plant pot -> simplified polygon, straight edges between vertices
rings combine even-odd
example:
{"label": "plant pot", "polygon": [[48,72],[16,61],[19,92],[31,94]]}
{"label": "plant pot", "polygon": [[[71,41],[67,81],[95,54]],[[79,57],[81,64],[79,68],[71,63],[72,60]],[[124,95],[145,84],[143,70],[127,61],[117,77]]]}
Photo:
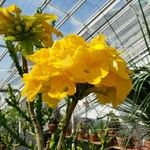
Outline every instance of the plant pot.
{"label": "plant pot", "polygon": [[81,140],[84,139],[84,134],[81,132],[80,131],[77,135],[77,140]]}
{"label": "plant pot", "polygon": [[116,137],[117,141],[117,142],[119,146],[124,148],[126,146],[127,138],[121,137]]}
{"label": "plant pot", "polygon": [[84,132],[79,132],[77,138],[79,140],[88,140],[89,138],[89,134]]}
{"label": "plant pot", "polygon": [[140,149],[138,148],[128,148],[125,150],[141,150],[141,147]]}
{"label": "plant pot", "polygon": [[88,133],[84,133],[84,140],[89,140],[89,134]]}
{"label": "plant pot", "polygon": [[142,149],[141,148],[141,144],[142,146],[141,141],[141,140],[135,137],[132,137],[131,142],[135,149],[136,148],[138,150]]}
{"label": "plant pot", "polygon": [[100,141],[98,135],[95,133],[92,134],[91,132],[90,136],[90,140],[91,142]]}
{"label": "plant pot", "polygon": [[149,148],[145,147],[143,147],[139,150],[149,150]]}
{"label": "plant pot", "polygon": [[113,137],[117,135],[117,133],[118,129],[116,128],[109,128],[108,131],[108,135],[109,137]]}
{"label": "plant pot", "polygon": [[150,140],[144,140],[144,147],[149,148],[150,150]]}

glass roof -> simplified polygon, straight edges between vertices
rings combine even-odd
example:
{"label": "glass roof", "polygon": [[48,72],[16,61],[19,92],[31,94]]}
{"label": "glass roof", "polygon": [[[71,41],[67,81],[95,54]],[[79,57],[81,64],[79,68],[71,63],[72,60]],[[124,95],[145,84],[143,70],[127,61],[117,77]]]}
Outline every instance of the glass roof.
{"label": "glass roof", "polygon": [[[150,63],[150,57],[149,53],[146,49],[144,41],[140,27],[138,19],[139,19],[145,32],[146,30],[140,8],[137,0],[84,0],[23,0],[1,0],[0,3],[3,7],[8,6],[12,4],[17,4],[22,9],[24,14],[32,14],[36,12],[37,8],[41,8],[44,12],[57,14],[58,18],[55,27],[62,31],[64,35],[71,33],[75,33],[80,35],[88,41],[93,37],[98,34],[103,33],[107,36],[107,40],[110,45],[112,45],[120,50],[123,58],[124,58],[128,61],[130,66],[132,65],[141,66]],[[23,85],[18,75],[15,67],[6,49],[2,38],[0,38],[0,88],[5,88],[9,82],[15,89],[20,89]],[[147,0],[143,0],[142,5],[144,9],[145,14],[150,26],[150,12],[149,14],[150,6],[150,2]]]}

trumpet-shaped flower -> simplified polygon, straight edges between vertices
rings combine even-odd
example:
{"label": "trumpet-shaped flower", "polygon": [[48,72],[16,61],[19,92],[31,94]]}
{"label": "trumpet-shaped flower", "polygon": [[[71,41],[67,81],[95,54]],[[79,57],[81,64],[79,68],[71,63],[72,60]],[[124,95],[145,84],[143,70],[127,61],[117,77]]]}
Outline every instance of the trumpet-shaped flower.
{"label": "trumpet-shaped flower", "polygon": [[[126,97],[132,87],[132,83],[129,76],[129,71],[124,60],[120,57],[118,52],[107,44],[104,36],[98,36],[90,42],[86,42],[84,39],[79,36],[71,34],[61,39],[56,41],[51,48],[43,48],[27,58],[36,64],[35,65],[29,74],[24,76],[25,84],[25,91],[29,98],[34,96],[38,93],[42,93],[44,101],[51,107],[55,107],[59,101],[68,95],[74,95],[76,91],[76,84],[86,84],[93,85],[92,91],[96,93],[99,100],[102,104],[110,103],[114,106],[119,105]],[[34,82],[33,85],[33,89],[32,87],[30,82]],[[25,76],[31,76],[31,79]]]}
{"label": "trumpet-shaped flower", "polygon": [[60,101],[60,99],[55,99],[49,96],[48,93],[43,93],[42,95],[42,99],[49,107],[54,109],[54,107],[55,109]]}
{"label": "trumpet-shaped flower", "polygon": [[97,95],[98,99],[102,104],[111,103],[112,103],[112,105],[116,107],[117,106],[122,103],[125,99],[126,97],[129,93],[132,88],[132,83],[130,79],[127,79],[123,78],[120,76],[112,72],[110,72],[106,77],[102,79],[101,83],[98,86],[93,88],[93,90]]}
{"label": "trumpet-shaped flower", "polygon": [[76,91],[75,84],[64,74],[63,74],[51,66],[45,64],[44,66],[40,65],[34,66],[30,73],[28,74],[24,74],[23,81],[24,79],[25,85],[24,89],[22,93],[25,97],[26,95],[31,102],[39,92],[45,94],[53,99],[58,99],[58,100],[62,99],[68,95],[73,95]]}
{"label": "trumpet-shaped flower", "polygon": [[108,75],[109,69],[109,63],[107,61],[107,56],[100,52],[89,52],[88,50],[84,50],[86,51],[79,52],[74,61],[73,65],[67,70],[73,78],[74,82],[79,83],[87,83],[91,84],[96,85],[100,83],[102,78],[103,78]]}
{"label": "trumpet-shaped flower", "polygon": [[22,89],[22,94],[23,96],[27,96],[27,97],[29,101],[33,101],[36,95],[39,93],[42,86],[42,82],[38,79],[33,77],[32,74],[25,74],[24,73],[23,80],[25,84],[23,91]]}

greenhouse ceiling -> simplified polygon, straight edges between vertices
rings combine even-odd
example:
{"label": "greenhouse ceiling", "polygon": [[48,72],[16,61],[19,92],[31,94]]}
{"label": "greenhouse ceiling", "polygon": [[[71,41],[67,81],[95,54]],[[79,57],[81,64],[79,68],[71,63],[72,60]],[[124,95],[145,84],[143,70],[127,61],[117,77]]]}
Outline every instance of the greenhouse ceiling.
{"label": "greenhouse ceiling", "polygon": [[[141,30],[141,26],[144,30],[145,33],[146,29],[138,1],[136,0],[37,0],[1,0],[0,4],[3,8],[12,4],[16,4],[22,9],[24,14],[31,14],[35,13],[39,8],[44,12],[53,13],[57,15],[58,19],[54,26],[59,29],[65,35],[71,33],[75,33],[80,35],[88,41],[93,37],[98,34],[102,33],[107,36],[107,42],[117,48],[120,52],[123,58],[128,62],[130,67],[137,66],[143,66],[150,63],[150,55],[148,55],[149,52],[146,48],[144,39]],[[0,41],[0,89],[5,89],[9,83],[15,89],[22,89],[23,84],[11,59],[5,47],[5,44],[1,36]],[[142,6],[147,19],[150,26],[150,12],[149,14],[150,6],[150,0],[142,0]],[[0,94],[1,98],[1,105],[5,96],[5,92],[1,90]]]}

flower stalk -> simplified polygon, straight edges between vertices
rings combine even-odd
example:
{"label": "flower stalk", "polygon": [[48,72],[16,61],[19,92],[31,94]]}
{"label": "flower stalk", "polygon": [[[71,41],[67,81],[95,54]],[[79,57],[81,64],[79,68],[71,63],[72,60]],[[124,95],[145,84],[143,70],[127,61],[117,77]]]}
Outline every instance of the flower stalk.
{"label": "flower stalk", "polygon": [[[35,115],[34,110],[34,102],[29,102],[28,100],[28,106],[30,113],[31,119],[34,126],[36,137],[36,142],[37,150],[43,150],[43,142],[42,129],[38,120]],[[26,59],[22,56],[22,60],[23,68],[24,73],[28,73],[28,70],[27,63]]]}
{"label": "flower stalk", "polygon": [[62,129],[60,135],[59,141],[57,146],[57,150],[62,150],[63,149],[63,145],[67,129],[67,128],[69,124],[69,122],[71,118],[73,112],[78,102],[78,100],[76,96],[74,96],[73,98],[72,96],[72,101],[69,103],[67,103],[67,107],[65,119],[64,120]]}

